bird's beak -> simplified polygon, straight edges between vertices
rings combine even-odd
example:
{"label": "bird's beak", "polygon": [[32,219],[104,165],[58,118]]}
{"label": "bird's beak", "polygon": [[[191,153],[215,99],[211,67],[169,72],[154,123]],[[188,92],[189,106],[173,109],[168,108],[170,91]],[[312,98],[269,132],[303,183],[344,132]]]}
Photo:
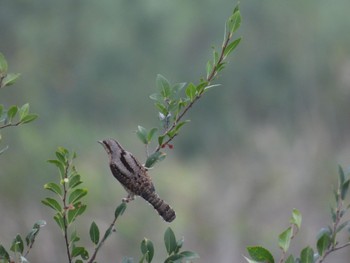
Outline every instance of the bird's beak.
{"label": "bird's beak", "polygon": [[104,145],[103,141],[96,141],[102,145]]}

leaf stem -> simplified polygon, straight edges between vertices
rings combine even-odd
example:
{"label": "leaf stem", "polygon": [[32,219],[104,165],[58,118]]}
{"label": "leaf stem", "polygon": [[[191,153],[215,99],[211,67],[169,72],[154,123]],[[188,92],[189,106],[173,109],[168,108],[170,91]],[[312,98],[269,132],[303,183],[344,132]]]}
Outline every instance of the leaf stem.
{"label": "leaf stem", "polygon": [[[231,40],[233,35],[230,31],[229,33],[225,33],[225,39],[222,45],[221,52],[218,60],[215,64],[211,72],[207,77],[206,80],[206,86],[209,86],[211,83],[215,78],[219,70],[218,70],[220,65],[221,65],[225,58],[224,53],[225,55],[225,51]],[[177,115],[171,126],[164,131],[161,136],[165,136],[175,129],[180,120],[181,120],[193,105],[196,102],[200,99],[203,94],[205,90],[205,88],[203,88],[186,107],[185,106],[181,113]],[[164,145],[165,145],[172,141],[176,136],[178,134],[174,133],[176,134],[169,136],[169,137],[161,146],[159,143],[153,153],[159,152],[163,144]]]}
{"label": "leaf stem", "polygon": [[66,164],[65,171],[63,181],[63,186],[64,192],[62,202],[63,200],[63,210],[64,208],[63,215],[64,234],[65,244],[68,258],[68,262],[70,263],[72,262],[72,258],[69,247],[68,234],[68,227],[67,216],[66,212],[68,208],[66,203],[67,199],[67,195],[68,191],[66,185],[65,179],[69,178],[68,177],[68,172],[70,165],[69,161],[68,160]]}

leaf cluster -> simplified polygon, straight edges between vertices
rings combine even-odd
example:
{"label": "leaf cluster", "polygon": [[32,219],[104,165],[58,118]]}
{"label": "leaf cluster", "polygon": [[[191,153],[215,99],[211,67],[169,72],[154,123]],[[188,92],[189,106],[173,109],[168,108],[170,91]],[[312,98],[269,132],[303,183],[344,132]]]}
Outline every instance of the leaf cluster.
{"label": "leaf cluster", "polygon": [[[350,246],[350,220],[344,219],[344,215],[349,211],[350,204],[345,204],[350,182],[349,174],[345,174],[343,169],[340,165],[338,171],[339,176],[337,189],[334,192],[335,205],[331,209],[332,224],[325,227],[320,230],[317,236],[316,245],[316,251],[310,246],[305,247],[301,252],[299,256],[293,256],[291,253],[287,258],[287,254],[292,240],[296,235],[300,229],[301,225],[302,217],[298,210],[294,209],[290,221],[290,226],[279,235],[278,244],[282,252],[282,254],[279,263],[322,263],[328,255],[336,251],[344,248]],[[250,258],[244,257],[250,263],[265,262],[270,263],[274,263],[275,259],[269,250],[261,246],[246,247]],[[338,234],[345,229],[347,229],[346,234],[347,232],[348,237],[346,242],[342,243],[338,241]]]}
{"label": "leaf cluster", "polygon": [[[169,226],[164,233],[164,243],[167,253],[167,257],[164,261],[164,263],[175,263],[188,262],[198,258],[200,257],[197,253],[190,251],[181,251],[184,242],[184,238],[177,240],[173,231]],[[140,250],[141,248],[142,258],[137,262],[142,263],[151,263],[153,259],[154,255],[154,247],[152,242],[148,238],[144,238],[141,243]],[[134,259],[126,257],[122,259],[122,263],[134,263]]]}
{"label": "leaf cluster", "polygon": [[[242,39],[240,38],[232,40],[233,35],[237,31],[241,24],[241,16],[238,5],[237,5],[226,23],[223,43],[219,51],[213,47],[213,58],[206,63],[206,77],[202,77],[198,84],[192,83],[178,83],[172,84],[163,75],[158,74],[156,78],[156,86],[157,92],[149,96],[153,102],[158,112],[159,124],[160,128],[154,127],[148,130],[139,125],[136,133],[141,142],[146,145],[148,158],[145,165],[148,168],[152,167],[155,163],[164,159],[166,155],[160,150],[166,147],[173,148],[173,145],[169,143],[178,135],[181,129],[189,120],[184,120],[183,118],[196,101],[197,101],[210,89],[221,85],[212,83],[227,64],[226,59],[236,48]],[[156,138],[157,147],[150,153],[148,147],[154,138]]]}
{"label": "leaf cluster", "polygon": [[[0,103],[0,130],[7,127],[16,126],[23,124],[29,123],[35,120],[38,116],[29,112],[29,104],[27,103],[20,107],[15,105],[14,105],[7,109]],[[15,82],[21,74],[15,73],[8,73],[8,65],[6,60],[2,53],[0,53],[0,89],[6,86],[9,86],[15,83]],[[9,147],[4,147],[6,148],[0,149],[0,154],[1,154]],[[0,142],[1,140],[1,133],[0,135]]]}
{"label": "leaf cluster", "polygon": [[46,225],[46,222],[43,220],[38,220],[33,226],[26,236],[24,240],[20,234],[16,235],[11,244],[11,246],[9,250],[12,252],[12,255],[6,250],[4,246],[0,244],[0,262],[4,263],[17,262],[24,262],[22,263],[28,262],[27,257],[34,244],[36,238],[39,233],[39,231],[42,227]]}

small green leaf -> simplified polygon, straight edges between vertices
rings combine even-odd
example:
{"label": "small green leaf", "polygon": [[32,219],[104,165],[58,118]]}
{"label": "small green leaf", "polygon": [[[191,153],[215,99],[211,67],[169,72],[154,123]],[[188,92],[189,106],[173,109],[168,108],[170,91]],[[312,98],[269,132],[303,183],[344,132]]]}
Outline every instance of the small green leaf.
{"label": "small green leaf", "polygon": [[290,243],[292,235],[292,228],[290,227],[283,232],[279,235],[279,242],[278,240],[279,246],[282,250],[282,251],[287,252],[287,251],[289,248]]}
{"label": "small green leaf", "polygon": [[159,129],[155,128],[153,128],[148,132],[147,137],[147,141],[148,143],[151,142],[154,135],[157,131]]}
{"label": "small green leaf", "polygon": [[207,86],[203,89],[206,91],[209,89],[216,87],[221,86],[221,84],[215,84]]}
{"label": "small green leaf", "polygon": [[339,165],[338,167],[338,171],[339,177],[340,185],[343,185],[345,181],[345,176],[343,168]]}
{"label": "small green leaf", "polygon": [[341,186],[341,192],[340,196],[342,200],[345,200],[346,195],[348,191],[349,187],[350,180],[348,178]]}
{"label": "small green leaf", "polygon": [[37,120],[38,115],[34,114],[29,114],[27,115],[20,120],[20,122],[24,124],[29,123],[35,120],[36,118]]}
{"label": "small green leaf", "polygon": [[162,102],[163,101],[163,97],[158,93],[154,93],[149,96],[150,98],[151,99],[158,102]]}
{"label": "small green leaf", "polygon": [[53,182],[51,182],[46,184],[45,183],[44,188],[53,192],[60,196],[62,195],[62,191],[60,187],[60,186]]}
{"label": "small green leaf", "polygon": [[187,123],[191,121],[189,120],[184,120],[186,121],[182,121],[177,124],[174,129],[175,133],[177,134],[181,127]]}
{"label": "small green leaf", "polygon": [[143,255],[146,255],[145,260],[149,263],[152,261],[154,254],[154,248],[153,243],[149,240],[145,238],[144,238],[141,243],[141,251]]}
{"label": "small green leaf", "polygon": [[162,152],[158,151],[159,152],[156,152],[150,155],[147,159],[145,165],[146,168],[150,168],[154,166],[156,162],[164,160],[166,156],[166,154]]}
{"label": "small green leaf", "polygon": [[6,74],[8,69],[8,65],[6,60],[3,54],[0,51],[0,76],[3,72],[4,73]]}
{"label": "small green leaf", "polygon": [[206,65],[206,71],[207,77],[208,79],[211,74],[213,69],[213,65],[211,61],[208,61]]}
{"label": "small green leaf", "polygon": [[349,225],[350,221],[346,221],[344,222],[337,227],[336,232],[336,233],[340,232],[343,228]]}
{"label": "small green leaf", "polygon": [[218,63],[219,60],[219,56],[218,52],[214,49],[213,50],[213,63],[214,65]]}
{"label": "small green leaf", "polygon": [[76,230],[74,230],[71,235],[70,239],[70,243],[74,244],[74,243],[79,241],[80,239],[80,238],[77,234]]}
{"label": "small green leaf", "polygon": [[183,245],[184,241],[184,237],[180,238],[182,239],[177,240],[176,249],[174,252],[176,254],[179,252]]}
{"label": "small green leaf", "polygon": [[185,92],[187,96],[190,100],[191,101],[193,101],[196,95],[196,86],[192,83],[188,84],[188,85]]}
{"label": "small green leaf", "polygon": [[247,247],[247,250],[251,258],[256,261],[259,262],[274,263],[274,259],[271,253],[266,249],[260,246],[253,246],[251,247]]}
{"label": "small green leaf", "polygon": [[165,136],[166,135],[161,135],[163,136],[158,136],[158,144],[161,146],[163,143]]}
{"label": "small green leaf", "polygon": [[57,160],[48,160],[49,163],[53,164],[57,167],[58,167],[60,173],[60,177],[62,181],[65,175],[65,171],[64,164],[61,162]]}
{"label": "small green leaf", "polygon": [[123,202],[116,208],[115,213],[115,218],[117,218],[123,214],[127,207],[127,204],[124,202]]}
{"label": "small green leaf", "polygon": [[290,255],[285,262],[286,263],[295,263],[294,257],[291,255]]}
{"label": "small green leaf", "polygon": [[18,111],[18,107],[15,105],[14,105],[10,107],[7,112],[7,119],[10,121],[14,118]]}
{"label": "small green leaf", "polygon": [[55,222],[56,222],[61,230],[64,231],[64,220],[61,213],[56,213],[58,214],[55,214],[54,218]]}
{"label": "small green leaf", "polygon": [[165,245],[168,255],[171,255],[176,249],[177,245],[175,235],[173,231],[170,227],[168,227],[164,234],[164,241]]}
{"label": "small green leaf", "polygon": [[302,260],[299,262],[304,263],[313,263],[314,255],[313,249],[309,247],[304,248],[301,252],[300,260]]}
{"label": "small green leaf", "polygon": [[103,240],[106,240],[111,234],[113,230],[114,226],[115,225],[111,225],[106,231],[104,235]]}
{"label": "small green leaf", "polygon": [[199,255],[197,253],[190,251],[184,251],[179,254],[181,255],[185,258],[183,259],[190,260],[191,260],[199,258]]}
{"label": "small green leaf", "polygon": [[73,259],[75,257],[81,256],[83,259],[87,259],[88,257],[88,253],[84,247],[74,247],[72,250],[72,255]]}
{"label": "small green leaf", "polygon": [[331,237],[326,233],[324,233],[317,241],[317,250],[319,255],[321,256],[325,255],[324,254],[327,250],[331,242]]}
{"label": "small green leaf", "polygon": [[136,133],[138,137],[144,144],[148,144],[147,137],[147,133],[148,133],[146,129],[144,127],[140,126],[138,126],[138,128],[136,132]]}
{"label": "small green leaf", "polygon": [[292,216],[290,220],[290,224],[291,223],[295,225],[300,229],[302,220],[302,216],[299,210],[295,209],[293,209]]}
{"label": "small green leaf", "polygon": [[100,233],[99,234],[99,229],[96,223],[94,222],[93,221],[90,227],[90,231],[89,232],[91,241],[96,245],[99,243]]}
{"label": "small green leaf", "polygon": [[224,58],[225,58],[237,47],[241,40],[241,37],[237,39],[230,43],[225,49],[224,54]]}
{"label": "small green leaf", "polygon": [[156,108],[158,109],[160,113],[161,113],[165,116],[167,116],[169,113],[168,109],[162,104],[157,102],[158,103],[155,103]]}
{"label": "small green leaf", "polygon": [[60,213],[62,212],[62,209],[60,205],[55,199],[51,198],[44,198],[46,199],[42,200],[42,203],[47,206],[51,208]]}
{"label": "small green leaf", "polygon": [[29,110],[29,104],[27,103],[25,104],[20,108],[18,112],[19,114],[20,122],[27,114],[28,116]]}
{"label": "small green leaf", "polygon": [[178,95],[181,91],[186,85],[185,81],[184,83],[177,83],[171,88],[173,95],[174,96]]}
{"label": "small green leaf", "polygon": [[241,22],[241,16],[240,12],[238,8],[235,8],[235,9],[231,17],[229,18],[228,27],[231,34],[235,32],[240,26]]}
{"label": "small green leaf", "polygon": [[184,256],[180,254],[175,254],[170,256],[163,262],[165,263],[169,263],[180,262],[182,261],[178,261],[184,258]]}
{"label": "small green leaf", "polygon": [[170,85],[168,80],[163,76],[159,74],[158,74],[156,78],[156,86],[160,93],[163,98],[168,98],[170,95]]}
{"label": "small green leaf", "polygon": [[13,85],[19,77],[21,75],[18,73],[8,73],[4,79],[3,78],[2,84],[4,87],[7,86]]}
{"label": "small green leaf", "polygon": [[84,189],[77,189],[75,190],[70,194],[68,200],[69,198],[69,204],[73,204],[79,200],[83,197],[88,193],[88,191],[85,187]]}
{"label": "small green leaf", "polygon": [[70,179],[68,184],[71,189],[81,184],[82,183],[81,178],[79,174],[74,174],[76,175],[73,175]]}
{"label": "small green leaf", "polygon": [[18,233],[12,242],[12,244],[10,250],[16,253],[17,252],[19,252],[21,254],[23,253],[24,247],[23,240],[22,238]]}
{"label": "small green leaf", "polygon": [[70,224],[75,221],[75,220],[79,215],[83,214],[86,209],[87,206],[83,204],[80,203],[82,202],[79,202],[74,205],[74,209],[69,209],[67,215],[67,223]]}
{"label": "small green leaf", "polygon": [[[0,259],[4,259],[6,261],[4,261],[5,263],[11,260],[10,259],[10,258],[8,253],[5,248],[1,245],[0,246]],[[0,54],[1,56],[1,52]]]}

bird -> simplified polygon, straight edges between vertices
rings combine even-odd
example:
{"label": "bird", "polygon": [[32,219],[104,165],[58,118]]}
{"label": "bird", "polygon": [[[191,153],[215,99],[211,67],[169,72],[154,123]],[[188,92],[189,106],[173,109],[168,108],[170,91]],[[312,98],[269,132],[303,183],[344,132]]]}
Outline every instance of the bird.
{"label": "bird", "polygon": [[128,193],[127,197],[122,199],[122,201],[127,203],[134,200],[135,196],[140,196],[154,207],[154,208],[166,222],[172,222],[176,217],[175,211],[163,200],[159,196],[156,192],[150,176],[147,174],[147,168],[140,163],[132,154],[124,149],[119,142],[114,139],[106,139],[98,142],[104,147],[109,157],[109,167],[114,177],[118,180]]}

